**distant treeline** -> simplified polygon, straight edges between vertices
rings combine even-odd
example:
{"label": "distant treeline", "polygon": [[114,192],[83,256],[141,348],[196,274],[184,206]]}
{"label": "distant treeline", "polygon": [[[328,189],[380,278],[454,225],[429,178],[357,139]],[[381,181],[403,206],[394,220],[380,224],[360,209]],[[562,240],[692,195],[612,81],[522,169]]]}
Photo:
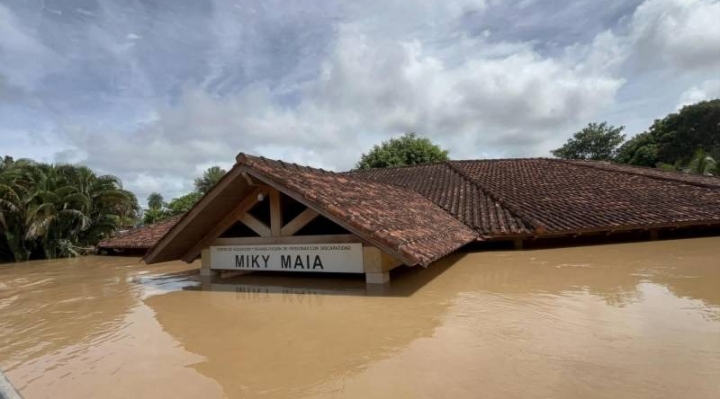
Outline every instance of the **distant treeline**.
{"label": "distant treeline", "polygon": [[671,113],[662,119],[654,121],[648,130],[626,141],[622,133],[623,127],[610,126],[605,123],[592,123],[574,135],[566,144],[552,152],[557,158],[602,160],[641,166],[661,168],[667,170],[674,170],[707,175],[720,175],[720,168],[717,161],[720,161],[720,98],[686,106],[676,113]]}
{"label": "distant treeline", "polygon": [[200,198],[210,190],[227,172],[218,166],[212,166],[205,171],[202,175],[194,180],[195,190],[179,197],[174,198],[169,202],[165,202],[163,197],[160,193],[154,192],[149,195],[147,199],[148,208],[144,210],[142,219],[144,224],[151,224],[159,222],[184,213],[190,210]]}
{"label": "distant treeline", "polygon": [[75,256],[88,251],[101,240],[124,226],[131,226],[138,220],[140,208],[134,194],[122,188],[122,183],[116,176],[98,175],[85,166],[40,163],[25,159],[15,160],[11,157],[0,158],[0,262],[7,262]]}

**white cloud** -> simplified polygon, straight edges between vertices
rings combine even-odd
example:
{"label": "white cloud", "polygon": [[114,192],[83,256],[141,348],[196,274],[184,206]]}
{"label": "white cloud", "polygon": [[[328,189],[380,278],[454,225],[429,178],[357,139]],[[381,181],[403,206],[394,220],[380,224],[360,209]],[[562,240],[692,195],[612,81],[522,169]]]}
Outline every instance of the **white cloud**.
{"label": "white cloud", "polygon": [[720,79],[713,79],[702,82],[701,84],[693,86],[680,95],[680,100],[678,104],[678,109],[685,105],[693,104],[702,101],[720,98]]}
{"label": "white cloud", "polygon": [[[376,142],[411,130],[429,137],[450,149],[453,157],[545,156],[581,125],[632,102],[646,102],[648,96],[632,84],[642,78],[650,86],[655,72],[687,78],[662,92],[671,104],[649,105],[647,113],[625,112],[648,122],[673,108],[681,90],[693,84],[681,101],[713,95],[712,83],[700,83],[720,66],[719,0],[647,0],[637,9],[618,0],[606,7],[605,19],[584,30],[597,6],[591,1],[579,1],[562,14],[562,41],[551,28],[551,38],[543,37],[548,19],[531,1],[508,8],[496,0],[369,1],[361,4],[304,2],[297,5],[274,0],[242,7],[225,0],[206,3],[179,0],[158,10],[131,2],[102,1],[90,13],[64,12],[57,16],[42,16],[37,24],[28,24],[7,8],[0,5],[0,56],[13,55],[11,62],[0,64],[0,99],[12,99],[20,106],[36,102],[47,120],[53,120],[72,148],[59,148],[58,159],[82,161],[103,172],[117,174],[143,199],[151,191],[160,191],[169,198],[191,188],[192,179],[210,164],[230,165],[239,150],[332,169],[347,169]],[[506,29],[470,23],[481,14],[493,19],[492,8],[515,12],[499,21],[523,21]],[[42,86],[44,93],[17,101],[17,85]],[[52,79],[46,79],[55,59],[73,60],[73,68],[64,68]],[[42,26],[44,38],[28,26]],[[627,120],[608,120],[614,124],[626,124]]]}
{"label": "white cloud", "polygon": [[657,62],[682,70],[708,68],[720,68],[720,1],[714,0],[647,0],[636,9],[630,22],[630,32],[628,38],[631,42],[630,55],[647,68],[658,68]]}
{"label": "white cloud", "polygon": [[28,90],[34,89],[40,79],[44,78],[50,71],[58,68],[63,62],[55,53],[38,40],[35,36],[16,16],[10,9],[0,3],[0,61],[0,77],[5,76],[8,82],[6,84]]}
{"label": "white cloud", "polygon": [[[481,39],[464,39],[461,44],[474,56],[450,63],[417,41],[405,42],[368,36],[356,25],[340,26],[338,36],[317,77],[299,87],[300,102],[292,105],[283,104],[267,85],[255,84],[235,95],[218,97],[199,89],[187,90],[175,106],[160,108],[155,121],[129,135],[112,131],[91,134],[72,130],[67,135],[87,156],[87,161],[104,169],[163,176],[193,171],[193,165],[232,160],[237,152],[246,151],[324,167],[345,169],[353,165],[362,151],[380,139],[408,131],[425,134],[449,147],[455,156],[479,156],[490,148],[509,148],[517,153],[534,154],[557,136],[559,127],[589,117],[610,104],[623,81],[599,74],[578,72],[573,64],[550,58],[544,58],[527,47],[516,47],[519,51],[510,54],[494,51],[493,47],[508,47],[505,43],[494,44]],[[159,188],[147,183],[147,179],[135,182],[137,191]]]}

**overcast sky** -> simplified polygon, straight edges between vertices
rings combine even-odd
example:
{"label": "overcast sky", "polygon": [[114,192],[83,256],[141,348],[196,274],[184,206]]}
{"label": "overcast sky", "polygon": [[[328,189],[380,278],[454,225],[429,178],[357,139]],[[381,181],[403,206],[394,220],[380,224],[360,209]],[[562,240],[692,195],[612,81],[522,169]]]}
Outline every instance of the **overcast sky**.
{"label": "overcast sky", "polygon": [[720,96],[720,0],[573,0],[568,2],[529,0],[367,0],[358,2],[265,0],[0,0],[0,153],[50,162],[78,162],[117,176],[143,201],[152,190],[162,192],[168,199],[192,189],[192,179],[210,165],[231,166],[239,151],[337,170],[348,169],[375,143],[412,130],[448,148],[453,159],[546,156],[581,126],[596,120],[624,126],[632,136],[683,104]]}

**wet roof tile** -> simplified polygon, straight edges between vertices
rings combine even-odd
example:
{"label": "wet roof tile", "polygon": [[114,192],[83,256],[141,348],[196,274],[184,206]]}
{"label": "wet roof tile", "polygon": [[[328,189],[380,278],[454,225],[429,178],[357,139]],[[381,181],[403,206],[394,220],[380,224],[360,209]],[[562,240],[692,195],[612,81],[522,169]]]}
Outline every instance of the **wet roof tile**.
{"label": "wet roof tile", "polygon": [[437,163],[408,167],[384,168],[355,171],[347,173],[353,176],[403,187],[413,190],[432,201],[453,216],[478,232],[481,236],[495,236],[525,234],[530,233],[530,227],[498,202],[485,193],[476,185],[452,167],[447,163]]}
{"label": "wet roof tile", "polygon": [[512,159],[506,160],[472,161],[455,161],[449,162],[455,169],[499,200],[512,206],[511,211],[545,233],[562,233],[660,227],[665,226],[713,223],[720,222],[720,185],[713,186],[714,178],[704,179],[701,187],[693,177],[658,171],[648,173],[647,169],[588,162],[569,162],[551,159]]}
{"label": "wet roof tile", "polygon": [[261,178],[272,181],[283,191],[290,191],[298,194],[318,208],[359,233],[361,237],[377,242],[382,247],[389,248],[414,263],[426,265],[477,239],[477,234],[440,207],[417,192],[395,185],[362,179],[352,175],[337,173],[261,158],[242,156],[238,164],[245,166],[252,173],[259,174]]}
{"label": "wet roof tile", "polygon": [[151,247],[165,235],[179,220],[182,215],[178,215],[166,220],[157,223],[136,228],[120,234],[114,237],[102,241],[98,244],[98,248],[109,249],[146,249]]}
{"label": "wet roof tile", "polygon": [[[454,161],[414,166],[336,173],[288,163],[240,154],[235,168],[239,168],[310,204],[354,233],[410,262],[425,265],[476,239],[495,239],[631,229],[720,224],[720,178],[695,176],[650,169],[596,162],[547,159],[511,159]],[[150,248],[176,223],[175,219],[105,241],[99,246],[121,248]],[[190,239],[185,237],[181,247]]]}

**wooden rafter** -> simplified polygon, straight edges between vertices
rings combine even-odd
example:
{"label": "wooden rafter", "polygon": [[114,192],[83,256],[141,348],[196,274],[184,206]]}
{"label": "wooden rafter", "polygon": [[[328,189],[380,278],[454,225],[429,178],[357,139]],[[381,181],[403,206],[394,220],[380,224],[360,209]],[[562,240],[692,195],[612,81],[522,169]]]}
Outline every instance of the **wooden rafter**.
{"label": "wooden rafter", "polygon": [[269,188],[267,187],[258,187],[248,196],[231,212],[224,218],[200,240],[198,241],[196,245],[185,254],[182,259],[187,262],[191,262],[199,255],[201,250],[207,246],[235,223],[237,222],[238,218],[251,209],[258,201],[258,197],[261,195],[267,195]]}
{"label": "wooden rafter", "polygon": [[284,226],[283,226],[279,235],[282,236],[292,236],[314,219],[319,215],[317,212],[309,208],[307,208],[291,221]]}
{"label": "wooden rafter", "polygon": [[269,237],[272,235],[271,230],[265,223],[259,220],[249,213],[245,212],[239,219],[240,223],[241,222],[254,231],[261,237]]}
{"label": "wooden rafter", "polygon": [[339,235],[313,235],[301,236],[279,237],[224,237],[215,239],[211,244],[212,246],[235,245],[266,245],[289,244],[309,244],[332,243],[362,243],[362,240],[356,236],[351,234],[341,234]]}
{"label": "wooden rafter", "polygon": [[[204,211],[208,204],[215,200],[219,194],[229,186],[234,183],[239,176],[244,172],[242,168],[234,168],[223,176],[213,189],[202,198],[196,206],[195,206],[174,226],[171,229],[143,258],[148,263],[155,263],[159,254],[166,249],[167,245],[175,239],[181,231],[185,229],[193,218],[197,217],[197,215]],[[190,261],[194,260],[199,255],[199,249],[194,256]]]}

